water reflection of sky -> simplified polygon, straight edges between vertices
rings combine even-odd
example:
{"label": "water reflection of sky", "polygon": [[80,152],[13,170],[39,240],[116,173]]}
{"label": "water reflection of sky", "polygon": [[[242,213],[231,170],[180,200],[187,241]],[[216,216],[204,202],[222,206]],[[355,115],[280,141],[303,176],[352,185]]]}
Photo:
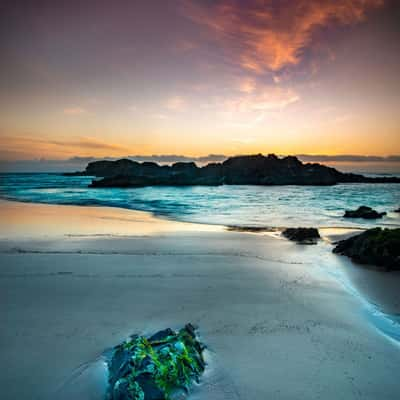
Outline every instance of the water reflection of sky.
{"label": "water reflection of sky", "polygon": [[[392,184],[350,184],[331,186],[230,186],[208,187],[197,186],[193,187],[151,187],[131,189],[87,189],[91,177],[65,177],[54,174],[9,174],[0,176],[0,197],[31,202],[57,204],[86,205],[100,205],[148,211],[175,219],[187,221],[214,224],[250,226],[266,226],[277,227],[298,225],[323,227],[340,226],[400,226],[400,215],[391,211],[400,207],[400,185]],[[374,221],[352,220],[342,218],[344,210],[356,208],[361,205],[368,205],[380,211],[388,211],[388,215],[381,220]]]}
{"label": "water reflection of sky", "polygon": [[149,214],[130,210],[106,207],[78,207],[36,204],[25,204],[17,202],[0,201],[0,239],[31,238],[44,237],[51,238],[63,236],[88,236],[92,237],[107,236],[132,236],[155,235],[169,232],[212,231],[222,230],[224,228],[213,225],[200,225],[156,218]]}

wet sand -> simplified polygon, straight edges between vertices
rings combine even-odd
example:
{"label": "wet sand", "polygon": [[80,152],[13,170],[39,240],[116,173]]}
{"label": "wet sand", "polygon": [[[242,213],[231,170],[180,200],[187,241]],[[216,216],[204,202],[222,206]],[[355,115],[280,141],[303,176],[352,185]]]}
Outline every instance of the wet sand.
{"label": "wet sand", "polygon": [[[276,236],[227,231],[201,225],[161,221],[144,213],[113,209],[37,205],[2,202],[0,215],[7,214],[7,206],[17,210],[20,215],[30,216],[40,214],[28,232],[23,232],[24,222],[21,216],[20,233],[15,222],[1,220],[0,261],[0,362],[3,367],[0,376],[1,398],[5,400],[62,398],[75,382],[70,380],[79,366],[96,359],[106,349],[118,343],[132,333],[148,334],[167,327],[178,328],[187,322],[198,324],[201,338],[208,346],[207,356],[209,365],[200,385],[195,387],[190,398],[199,400],[220,399],[397,399],[400,388],[397,371],[400,364],[400,345],[380,331],[369,319],[365,299],[349,290],[337,274],[348,261],[330,253],[331,245],[323,240],[318,246],[300,246]],[[100,398],[89,384],[73,397],[78,400]],[[76,219],[85,220],[82,230],[76,228]],[[7,238],[7,229],[14,233]],[[119,220],[117,228],[111,224]]]}
{"label": "wet sand", "polygon": [[344,257],[340,257],[343,259],[338,260],[340,269],[343,274],[354,287],[370,302],[376,305],[381,310],[386,313],[400,316],[400,297],[399,293],[400,281],[400,271],[393,271],[389,272],[380,270],[372,266],[356,264]]}

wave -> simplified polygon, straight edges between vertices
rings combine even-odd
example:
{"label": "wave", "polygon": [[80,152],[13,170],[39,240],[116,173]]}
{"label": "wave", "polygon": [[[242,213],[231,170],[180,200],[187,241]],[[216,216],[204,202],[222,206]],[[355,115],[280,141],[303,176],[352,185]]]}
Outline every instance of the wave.
{"label": "wave", "polygon": [[[66,177],[54,174],[2,174],[0,178],[0,197],[4,199],[38,203],[86,206],[105,206],[151,212],[156,215],[183,221],[255,229],[300,226],[329,227],[359,227],[388,226],[393,227],[400,226],[400,214],[391,212],[400,206],[400,185],[392,184],[373,185],[369,184],[346,184],[327,187],[305,186],[230,186],[208,187],[203,186],[183,187],[154,187],[123,189],[88,189],[89,177]],[[388,215],[381,220],[369,221],[342,219],[344,210],[356,208],[361,205],[368,205],[380,211],[387,211]]]}

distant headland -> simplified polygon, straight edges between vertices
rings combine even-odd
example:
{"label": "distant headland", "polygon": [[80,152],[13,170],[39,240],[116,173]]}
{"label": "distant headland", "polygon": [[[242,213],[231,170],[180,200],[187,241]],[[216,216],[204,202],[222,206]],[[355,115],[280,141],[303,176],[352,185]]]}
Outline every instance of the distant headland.
{"label": "distant headland", "polygon": [[68,173],[64,175],[85,175],[103,179],[94,179],[89,187],[121,187],[168,186],[181,186],[202,185],[207,186],[230,185],[334,185],[340,183],[400,183],[400,177],[369,177],[362,175],[350,173],[343,173],[331,167],[316,163],[304,163],[294,156],[279,157],[273,154],[266,156],[259,154],[230,157],[222,163],[210,163],[200,168],[193,162],[178,162],[171,165],[162,165],[152,162],[139,162],[127,159],[112,161],[107,160],[90,162],[84,172]]}

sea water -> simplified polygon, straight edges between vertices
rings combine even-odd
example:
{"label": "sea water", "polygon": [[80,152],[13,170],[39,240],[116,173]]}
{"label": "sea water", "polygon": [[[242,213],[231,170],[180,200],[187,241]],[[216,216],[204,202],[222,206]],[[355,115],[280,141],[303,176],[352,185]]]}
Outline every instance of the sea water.
{"label": "sea water", "polygon": [[[0,197],[4,199],[31,202],[55,204],[108,206],[147,211],[162,216],[178,220],[202,223],[247,227],[261,227],[272,228],[302,226],[325,227],[370,227],[374,226],[393,227],[400,227],[400,213],[393,212],[400,207],[400,184],[340,184],[333,186],[274,186],[228,185],[213,187],[204,186],[170,187],[162,186],[124,189],[114,188],[88,188],[89,183],[95,178],[84,176],[64,176],[60,174],[32,173],[0,174]],[[389,213],[384,218],[376,220],[347,219],[343,218],[344,210],[358,208],[361,204]]]}

